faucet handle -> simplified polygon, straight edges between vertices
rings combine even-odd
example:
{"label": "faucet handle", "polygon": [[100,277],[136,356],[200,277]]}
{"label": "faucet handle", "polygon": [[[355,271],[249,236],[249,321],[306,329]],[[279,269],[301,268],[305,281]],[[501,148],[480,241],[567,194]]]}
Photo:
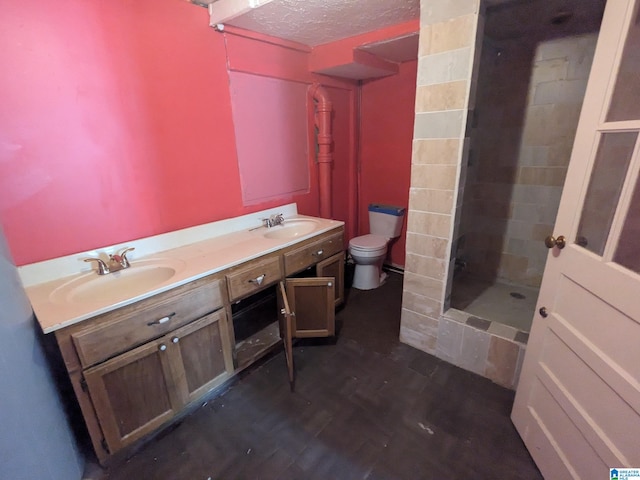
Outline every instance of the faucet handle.
{"label": "faucet handle", "polygon": [[97,262],[98,268],[98,274],[101,275],[105,275],[109,273],[110,271],[108,267],[104,261],[99,258],[84,258],[83,261],[86,262]]}
{"label": "faucet handle", "polygon": [[114,256],[122,266],[123,268],[127,268],[131,265],[127,257],[127,253],[135,250],[135,247],[127,247],[115,256]]}

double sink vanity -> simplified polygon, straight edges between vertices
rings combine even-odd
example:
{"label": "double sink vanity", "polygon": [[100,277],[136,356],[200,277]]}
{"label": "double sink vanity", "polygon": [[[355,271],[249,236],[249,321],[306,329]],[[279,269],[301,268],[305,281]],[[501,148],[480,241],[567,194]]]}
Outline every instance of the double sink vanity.
{"label": "double sink vanity", "polygon": [[[94,251],[20,267],[21,277],[43,333],[55,336],[98,458],[103,465],[129,445],[159,429],[235,375],[281,344],[287,324],[297,337],[334,335],[334,308],[344,300],[344,222],[297,215],[295,203],[283,207]],[[80,262],[89,256],[103,257],[124,247],[136,247],[129,255],[130,267],[100,276],[90,265]],[[284,223],[270,227],[260,226],[263,217],[283,213]]]}

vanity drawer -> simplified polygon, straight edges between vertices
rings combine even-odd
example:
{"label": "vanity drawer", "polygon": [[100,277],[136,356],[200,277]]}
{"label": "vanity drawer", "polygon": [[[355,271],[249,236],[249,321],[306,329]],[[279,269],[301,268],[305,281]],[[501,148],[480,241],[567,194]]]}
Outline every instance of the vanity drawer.
{"label": "vanity drawer", "polygon": [[97,322],[92,322],[93,326],[72,333],[71,337],[81,363],[84,368],[98,363],[162,335],[203,316],[221,307],[223,303],[220,280],[206,279],[162,293],[112,312],[96,317]]}
{"label": "vanity drawer", "polygon": [[282,279],[282,274],[280,261],[280,257],[274,257],[264,260],[260,260],[255,263],[252,262],[250,266],[226,275],[230,301],[234,301],[261,290],[266,287],[273,284]]}
{"label": "vanity drawer", "polygon": [[306,268],[343,250],[343,236],[341,232],[318,241],[309,244],[300,248],[284,254],[285,275],[288,276],[298,272]]}

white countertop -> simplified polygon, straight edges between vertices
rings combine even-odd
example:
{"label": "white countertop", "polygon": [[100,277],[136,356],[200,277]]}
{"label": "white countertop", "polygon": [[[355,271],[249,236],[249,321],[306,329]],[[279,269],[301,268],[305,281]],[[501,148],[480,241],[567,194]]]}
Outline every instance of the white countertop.
{"label": "white countertop", "polygon": [[[47,334],[103,313],[113,310],[258,257],[297,243],[343,225],[341,221],[302,216],[295,214],[297,210],[294,205],[293,209],[285,209],[286,222],[298,218],[313,218],[317,223],[315,231],[290,239],[265,238],[266,227],[255,228],[256,221],[275,211],[281,212],[283,208],[273,209],[242,217],[247,221],[226,223],[222,230],[243,225],[243,230],[227,232],[164,250],[138,249],[138,243],[145,244],[146,239],[128,242],[126,246],[136,247],[136,251],[129,253],[131,268],[135,268],[137,262],[145,263],[152,262],[170,265],[176,270],[172,277],[165,281],[154,285],[150,290],[130,296],[124,293],[124,299],[115,303],[87,300],[79,302],[61,300],[51,293],[82,276],[87,276],[90,265],[85,263],[79,264],[81,258],[115,250],[121,246],[106,248],[102,251],[85,252],[62,259],[47,262],[47,268],[36,264],[19,268],[27,294],[42,330]],[[63,276],[51,280],[51,271],[57,264]],[[76,266],[78,274],[68,275],[68,265]],[[37,284],[37,275],[33,272],[41,272],[40,276],[48,280]],[[219,227],[215,231],[221,232],[219,221],[207,226]],[[177,239],[184,238],[184,235],[174,235],[174,244]],[[245,228],[248,223],[254,228]],[[164,242],[165,247],[172,242]]]}

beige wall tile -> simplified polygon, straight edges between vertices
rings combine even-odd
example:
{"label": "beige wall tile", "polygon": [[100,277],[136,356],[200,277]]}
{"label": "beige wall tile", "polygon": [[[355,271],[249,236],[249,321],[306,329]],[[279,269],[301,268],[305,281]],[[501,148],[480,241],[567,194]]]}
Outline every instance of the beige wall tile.
{"label": "beige wall tile", "polygon": [[523,254],[521,255],[513,255],[504,253],[501,256],[499,274],[501,277],[510,279],[516,281],[518,281],[526,277],[526,274],[528,266],[528,257]]}
{"label": "beige wall tile", "polygon": [[491,338],[487,359],[487,365],[484,373],[486,377],[503,386],[511,388],[513,384],[519,353],[519,346],[514,342],[493,336]]}
{"label": "beige wall tile", "polygon": [[452,212],[454,205],[454,192],[451,190],[443,190],[419,188],[410,188],[409,201],[410,209],[415,210],[434,213],[450,214]]}
{"label": "beige wall tile", "polygon": [[430,0],[421,0],[420,5],[420,17],[421,25],[439,23],[457,17],[474,13],[479,13],[480,9],[480,0],[440,0],[436,1]]}
{"label": "beige wall tile", "polygon": [[464,326],[463,333],[462,346],[459,365],[463,368],[483,376],[486,365],[491,336],[487,333],[467,325]]}
{"label": "beige wall tile", "polygon": [[414,138],[421,138],[425,139],[432,138],[459,138],[463,130],[464,114],[464,110],[450,110],[446,111],[421,113],[416,113],[414,124]]}
{"label": "beige wall tile", "polygon": [[400,341],[431,354],[435,353],[437,339],[438,321],[436,318],[423,315],[403,308],[401,314]]}
{"label": "beige wall tile", "polygon": [[472,59],[474,51],[471,47],[464,48],[436,54],[418,57],[417,85],[429,85],[454,81],[459,80],[467,80],[471,77]]}
{"label": "beige wall tile", "polygon": [[448,250],[449,240],[447,239],[412,233],[408,233],[406,239],[406,251],[421,255],[443,259],[449,257]]}
{"label": "beige wall tile", "polygon": [[438,301],[441,301],[444,288],[444,283],[440,280],[426,277],[409,272],[405,272],[403,286],[404,290]]}
{"label": "beige wall tile", "polygon": [[476,29],[478,18],[477,14],[470,14],[449,19],[445,21],[423,26],[420,31],[419,56],[435,54],[471,46],[474,45]]}
{"label": "beige wall tile", "polygon": [[534,224],[532,231],[531,240],[538,241],[542,242],[547,236],[552,234],[553,226],[546,224]]}
{"label": "beige wall tile", "polygon": [[565,183],[567,167],[521,167],[519,171],[517,183],[528,185],[561,186]]}
{"label": "beige wall tile", "polygon": [[462,341],[465,325],[445,318],[441,318],[438,327],[438,335],[436,349],[436,356],[455,365],[459,365],[461,358]]}
{"label": "beige wall tile", "polygon": [[399,338],[401,342],[427,353],[431,354],[435,354],[437,338],[435,335],[428,335],[420,333],[401,325]]}
{"label": "beige wall tile", "polygon": [[403,293],[402,304],[402,308],[428,317],[437,318],[442,314],[442,305],[439,301],[405,290]]}
{"label": "beige wall tile", "polygon": [[453,191],[455,187],[457,179],[457,166],[449,165],[434,165],[414,164],[411,168],[411,188],[418,188],[436,189]]}
{"label": "beige wall tile", "polygon": [[449,238],[451,232],[452,220],[452,216],[448,215],[427,213],[410,210],[408,215],[407,232],[416,233],[443,238]]}
{"label": "beige wall tile", "polygon": [[416,112],[425,112],[462,109],[465,107],[468,81],[463,80],[453,82],[423,86],[418,86],[416,90]]}
{"label": "beige wall tile", "polygon": [[457,165],[459,160],[459,155],[460,140],[456,139],[415,139],[413,142],[413,147],[412,164],[440,164]]}
{"label": "beige wall tile", "polygon": [[411,253],[408,253],[406,257],[405,266],[405,273],[409,272],[432,278],[441,280],[444,278],[448,264],[448,260],[422,256]]}

